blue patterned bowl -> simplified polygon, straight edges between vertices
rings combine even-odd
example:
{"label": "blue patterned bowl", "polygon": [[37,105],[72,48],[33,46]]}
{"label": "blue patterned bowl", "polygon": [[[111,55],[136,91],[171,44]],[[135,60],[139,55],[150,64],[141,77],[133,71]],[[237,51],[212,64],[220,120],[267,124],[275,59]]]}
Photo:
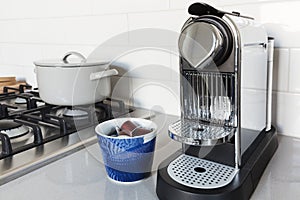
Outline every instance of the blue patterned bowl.
{"label": "blue patterned bowl", "polygon": [[[105,165],[106,171],[109,177],[114,180],[122,182],[131,182],[140,180],[150,175],[153,159],[155,146],[156,134],[157,126],[152,121],[139,118],[119,118],[111,120],[99,124],[95,129],[98,138],[98,142],[103,156],[103,160]],[[142,127],[152,129],[153,131],[147,134],[139,136],[133,137],[129,137],[125,136],[117,137],[109,136],[117,127],[121,127],[121,126],[125,121],[129,120]]]}

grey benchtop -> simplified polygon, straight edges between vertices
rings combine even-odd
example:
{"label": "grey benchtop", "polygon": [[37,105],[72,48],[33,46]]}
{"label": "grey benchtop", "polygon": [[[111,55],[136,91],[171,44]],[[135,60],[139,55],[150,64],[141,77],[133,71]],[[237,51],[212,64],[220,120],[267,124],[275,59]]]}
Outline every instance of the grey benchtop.
{"label": "grey benchtop", "polygon": [[[93,144],[83,149],[34,171],[10,182],[0,186],[0,199],[6,200],[13,199],[49,200],[58,199],[82,200],[86,199],[131,200],[137,200],[141,199],[146,200],[158,199],[155,192],[156,180],[156,174],[155,170],[160,162],[169,155],[179,149],[180,145],[176,142],[170,140],[163,127],[158,133],[152,176],[137,183],[125,184],[121,184],[113,181],[107,178],[100,151],[98,144]],[[278,149],[266,169],[254,193],[251,198],[252,200],[269,199],[275,200],[300,198],[300,139],[282,136],[280,136]],[[168,124],[169,120],[161,117],[157,122]]]}

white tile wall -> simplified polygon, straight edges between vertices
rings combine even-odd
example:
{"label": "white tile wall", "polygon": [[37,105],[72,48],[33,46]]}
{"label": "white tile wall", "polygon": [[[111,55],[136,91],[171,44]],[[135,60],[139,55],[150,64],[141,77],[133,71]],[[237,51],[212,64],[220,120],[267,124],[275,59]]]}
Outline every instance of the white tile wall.
{"label": "white tile wall", "polygon": [[121,73],[121,75],[131,77],[143,78],[147,79],[160,80],[171,80],[170,56],[171,55],[167,52],[156,50],[151,50],[144,49],[128,53],[117,60],[118,63],[126,63],[126,65],[121,66],[118,68]]}
{"label": "white tile wall", "polygon": [[290,53],[290,62],[289,85],[289,91],[291,92],[295,92],[300,93],[300,64],[299,66],[300,60],[300,49],[292,49]]}
{"label": "white tile wall", "polygon": [[273,109],[274,113],[273,114],[273,122],[277,127],[279,132],[290,136],[299,137],[299,131],[300,117],[299,113],[300,109],[300,94],[284,93],[278,92],[273,94],[273,99],[275,99]]}
{"label": "white tile wall", "polygon": [[299,8],[300,6],[300,1],[279,1],[275,2],[260,2],[248,4],[240,5],[236,5],[226,6],[223,8],[230,11],[235,10],[247,15],[254,17],[255,19],[264,24],[269,34],[270,35],[276,38],[275,43],[276,47],[285,47],[289,48],[294,47],[299,47],[300,45],[299,32],[300,34],[300,26],[298,20],[300,16]]}
{"label": "white tile wall", "polygon": [[8,1],[2,0],[0,2],[1,5],[0,10],[0,19],[14,19],[33,18],[56,17],[73,16],[90,15],[92,8],[91,0],[53,0],[49,1],[45,0],[28,0],[24,1],[12,0]]}
{"label": "white tile wall", "polygon": [[162,45],[167,46],[173,46],[177,44],[179,34],[181,28],[184,23],[188,18],[187,12],[184,10],[173,10],[169,11],[164,11],[144,13],[136,13],[128,15],[129,27],[129,31],[140,29],[154,29],[152,30],[144,30],[145,34],[142,35],[137,32],[130,32],[130,41],[134,40],[139,44],[147,45],[152,46]]}
{"label": "white tile wall", "polygon": [[183,10],[178,10],[172,11],[174,10],[166,11],[154,12],[129,14],[129,29],[131,30],[145,28],[156,28],[165,30],[171,30],[176,32],[180,32],[180,30],[184,22],[187,20],[188,14],[185,10],[181,9]]}
{"label": "white tile wall", "polygon": [[[258,3],[270,2],[274,3],[275,2],[280,2],[284,0],[224,0],[220,1],[216,0],[208,0],[204,1],[194,0],[170,0],[170,8],[175,9],[180,9],[184,8],[187,9],[190,4],[197,2],[204,2],[217,8],[220,8],[224,6],[233,6],[235,7],[239,5],[257,4]],[[290,0],[292,1],[294,0]],[[235,8],[234,10],[236,10]]]}
{"label": "white tile wall", "polygon": [[113,99],[119,99],[125,101],[125,103],[131,104],[131,105],[133,104],[132,89],[132,78],[123,76],[122,77],[116,76],[114,78],[113,76],[111,80],[112,84],[112,90],[111,95]]}
{"label": "white tile wall", "polygon": [[280,48],[276,48],[274,52],[274,56],[273,81],[273,90],[276,91],[288,91],[289,75],[289,62],[290,64],[289,57],[289,49]]}
{"label": "white tile wall", "polygon": [[218,8],[220,8],[220,6],[230,4],[230,2],[232,2],[235,0],[224,0],[220,1],[214,0],[201,1],[197,0],[170,0],[170,8],[173,9],[183,9],[187,10],[190,4],[197,2],[204,2],[208,4],[213,5]]}
{"label": "white tile wall", "polygon": [[23,66],[27,67],[28,66],[32,66],[32,62],[37,58],[41,58],[42,56],[42,47],[41,45],[23,44],[11,43],[13,44],[1,44],[2,49],[2,59],[1,64],[4,65],[12,65]]}
{"label": "white tile wall", "polygon": [[139,107],[143,107],[163,113],[167,113],[175,115],[179,114],[180,101],[178,89],[179,89],[177,84],[173,82],[169,81],[146,79],[132,78],[132,94],[135,106]]}
{"label": "white tile wall", "polygon": [[42,47],[40,47],[42,50],[42,57],[39,59],[50,59],[50,60],[54,59],[58,59],[63,57],[66,53],[66,52],[75,51],[79,52],[86,57],[91,54],[96,47],[96,45],[42,45]]}
{"label": "white tile wall", "polygon": [[10,65],[2,65],[0,66],[1,76],[16,76],[17,78],[17,80],[26,80],[31,82],[29,83],[35,83],[35,78],[32,74],[34,73],[31,67],[32,72],[31,70],[30,74],[32,75],[28,76],[25,76],[29,74],[24,72],[29,70],[29,69],[22,66]]}
{"label": "white tile wall", "polygon": [[66,38],[65,42],[68,44],[97,44],[101,44],[112,37],[121,33],[126,32],[128,27],[126,15],[122,14],[123,15],[110,15],[90,17],[69,18],[63,19],[63,24],[65,28],[57,31],[60,31],[66,34]]}
{"label": "white tile wall", "polygon": [[139,12],[143,12],[159,10],[165,10],[169,9],[169,0],[132,0],[128,1],[120,0],[101,1],[97,0],[92,0],[92,13],[96,15],[108,14],[115,13],[126,13]]}
{"label": "white tile wall", "polygon": [[[194,0],[114,0],[110,1],[100,0],[29,0],[25,1],[11,0],[0,0],[0,76],[13,75],[26,78],[31,84],[36,85],[32,61],[47,58],[59,58],[66,52],[72,50],[80,51],[87,56],[93,52],[89,58],[95,57],[103,59],[116,59],[113,64],[126,76],[113,78],[114,89],[112,94],[117,98],[123,98],[136,105],[155,109],[174,114],[179,114],[178,60],[176,49],[178,33],[183,23],[187,18],[187,8]],[[300,83],[299,79],[300,69],[300,26],[298,20],[300,16],[300,1],[270,0],[207,0],[206,2],[225,10],[230,11],[234,10],[252,16],[265,25],[268,33],[276,38],[276,46],[274,64],[274,116],[273,123],[279,127],[279,131],[283,134],[300,137],[300,132],[297,127],[300,110]],[[143,51],[127,52],[127,45],[132,45],[131,50],[140,47],[154,47]],[[119,53],[128,52],[119,58]],[[141,27],[148,30],[140,31]],[[98,46],[97,51],[93,50]],[[128,35],[127,31],[131,31]]]}
{"label": "white tile wall", "polygon": [[126,102],[131,104],[137,107],[143,107],[148,109],[157,111],[162,113],[166,113],[175,115],[179,115],[180,111],[179,108],[180,104],[179,89],[178,84],[172,81],[159,80],[155,80],[146,78],[138,78],[122,76],[123,77],[114,77],[112,80],[113,89],[112,92],[112,98],[125,100]]}

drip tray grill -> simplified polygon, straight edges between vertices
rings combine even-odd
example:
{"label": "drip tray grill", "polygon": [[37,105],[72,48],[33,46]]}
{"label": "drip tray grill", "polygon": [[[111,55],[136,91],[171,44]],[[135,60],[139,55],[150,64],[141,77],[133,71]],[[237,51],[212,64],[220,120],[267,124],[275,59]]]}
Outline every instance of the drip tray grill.
{"label": "drip tray grill", "polygon": [[169,126],[169,135],[172,139],[180,142],[183,143],[191,145],[208,146],[219,144],[227,142],[231,139],[235,132],[235,128],[229,127],[218,126],[210,124],[205,124],[197,121],[185,120],[180,120],[176,122]]}
{"label": "drip tray grill", "polygon": [[172,179],[181,184],[189,187],[201,189],[213,189],[225,186],[231,182],[235,176],[238,170],[230,166],[225,165],[187,155],[183,154],[170,163],[167,169],[168,173]]}

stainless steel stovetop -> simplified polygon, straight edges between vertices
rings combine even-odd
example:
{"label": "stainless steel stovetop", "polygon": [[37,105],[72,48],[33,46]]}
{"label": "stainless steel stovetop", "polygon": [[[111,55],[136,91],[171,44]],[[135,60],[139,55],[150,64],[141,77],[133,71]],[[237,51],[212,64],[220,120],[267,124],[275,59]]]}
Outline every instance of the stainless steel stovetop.
{"label": "stainless steel stovetop", "polygon": [[[27,128],[29,132],[19,137],[9,137],[7,131],[0,127],[0,185],[4,184],[10,181],[28,173],[74,152],[96,143],[97,139],[94,129],[98,123],[114,118],[121,117],[131,117],[150,118],[155,114],[148,110],[130,107],[125,105],[122,101],[107,99],[94,105],[90,105],[73,108],[69,107],[48,105],[39,98],[37,91],[30,90],[21,94],[20,90],[0,94],[0,122],[6,120],[15,122]],[[83,110],[88,114],[83,117],[72,117],[63,115],[67,109],[76,110]],[[10,144],[11,148],[7,148]]]}

